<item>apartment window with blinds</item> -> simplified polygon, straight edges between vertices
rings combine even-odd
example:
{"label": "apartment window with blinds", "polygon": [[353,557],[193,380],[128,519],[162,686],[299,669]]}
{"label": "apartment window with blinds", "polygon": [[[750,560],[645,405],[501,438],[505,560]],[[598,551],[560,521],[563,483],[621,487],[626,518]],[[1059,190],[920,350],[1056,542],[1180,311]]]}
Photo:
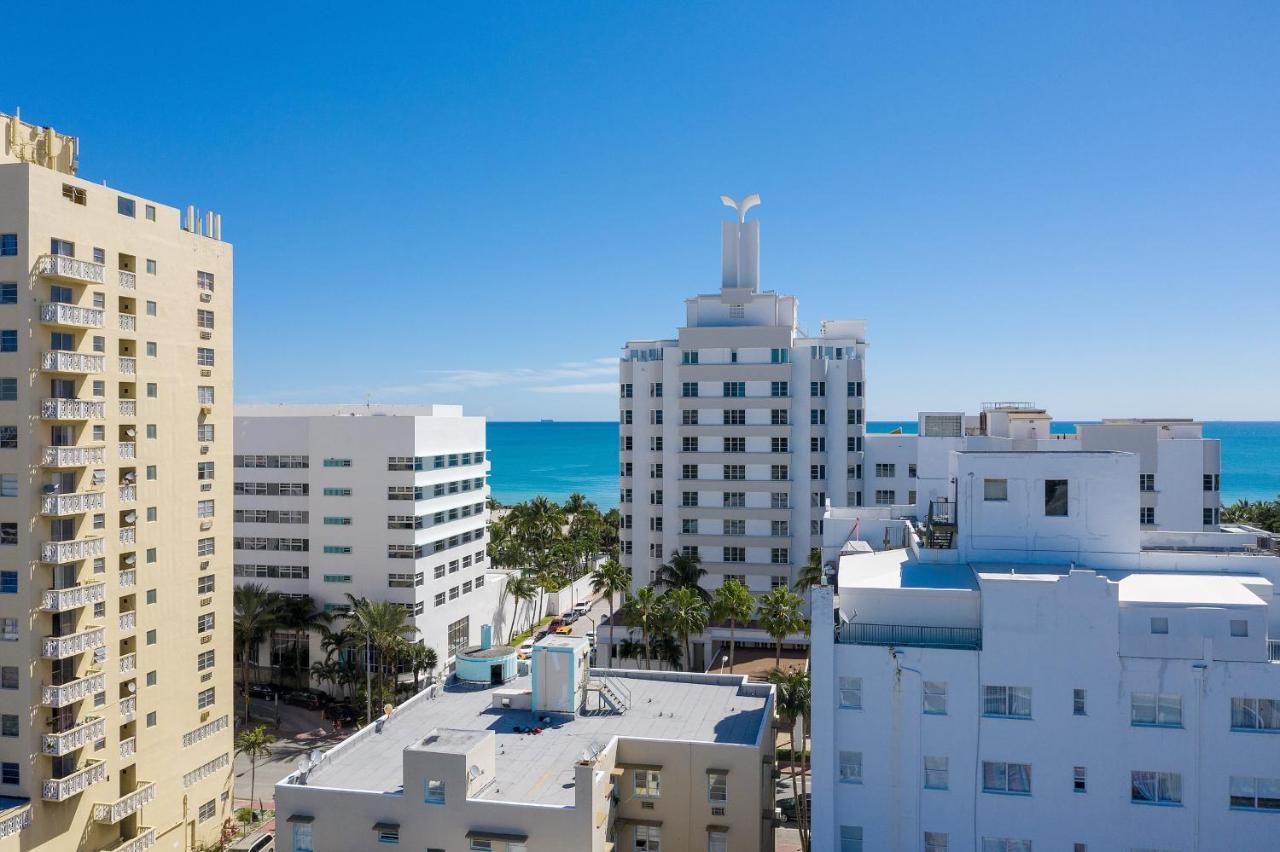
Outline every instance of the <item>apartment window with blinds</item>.
{"label": "apartment window with blinds", "polygon": [[717,804],[722,804],[727,802],[727,778],[728,774],[727,770],[710,769],[707,773],[708,789],[708,798],[709,802]]}
{"label": "apartment window with blinds", "polygon": [[1132,726],[1182,727],[1182,696],[1174,694],[1142,693],[1136,692],[1131,695],[1131,722]]}
{"label": "apartment window with blinds", "polygon": [[1010,686],[983,686],[983,715],[987,716],[1011,718],[1031,718],[1031,688]]}
{"label": "apartment window with blinds", "polygon": [[1235,731],[1280,731],[1280,699],[1233,697],[1231,701],[1231,728]]}
{"label": "apartment window with blinds", "polygon": [[1229,805],[1233,809],[1280,811],[1280,779],[1251,777],[1231,776],[1229,784]]}
{"label": "apartment window with blinds", "polygon": [[1142,804],[1177,805],[1182,803],[1182,786],[1180,773],[1155,771],[1131,771],[1131,802]]}
{"label": "apartment window with blinds", "polygon": [[1031,795],[1031,765],[1027,764],[996,761],[982,761],[983,779],[983,792],[1019,795]]}
{"label": "apartment window with blinds", "polygon": [[842,676],[839,679],[839,695],[840,707],[846,709],[862,709],[862,678]]}
{"label": "apartment window with blinds", "polygon": [[197,309],[197,324],[198,328],[203,329],[210,330],[214,329],[214,312],[206,309]]}
{"label": "apartment window with blinds", "polygon": [[923,785],[925,789],[945,790],[949,788],[949,758],[945,756],[933,756],[925,755],[924,760],[924,772]]}
{"label": "apartment window with blinds", "polygon": [[923,685],[923,713],[933,715],[942,715],[947,713],[947,683],[940,682],[925,681]]}
{"label": "apartment window with blinds", "polygon": [[198,616],[197,623],[197,633],[205,633],[213,630],[215,623],[215,613],[203,613]]}
{"label": "apartment window with blinds", "polygon": [[197,709],[203,709],[212,706],[215,702],[215,688],[211,687],[198,693],[197,702]]}
{"label": "apartment window with blinds", "polygon": [[213,348],[201,347],[197,347],[197,365],[204,367],[214,367],[215,355]]}
{"label": "apartment window with blinds", "polygon": [[839,751],[839,783],[862,783],[863,779],[862,772],[862,752]]}

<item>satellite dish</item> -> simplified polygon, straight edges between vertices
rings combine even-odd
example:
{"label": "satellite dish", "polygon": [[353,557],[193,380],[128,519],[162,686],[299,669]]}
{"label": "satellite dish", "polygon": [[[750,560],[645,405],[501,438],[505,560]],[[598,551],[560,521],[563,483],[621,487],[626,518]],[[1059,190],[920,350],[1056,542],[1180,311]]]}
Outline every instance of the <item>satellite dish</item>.
{"label": "satellite dish", "polygon": [[136,561],[136,554],[130,553],[124,557],[124,561],[128,564],[133,565]]}
{"label": "satellite dish", "polygon": [[127,436],[132,437],[136,436],[136,430],[133,428],[127,428],[126,431]]}
{"label": "satellite dish", "polygon": [[135,512],[129,512],[125,517],[126,522],[131,523],[135,523],[137,516]]}
{"label": "satellite dish", "polygon": [[472,765],[468,772],[469,779],[474,781],[476,779],[483,773],[478,765]]}
{"label": "satellite dish", "polygon": [[136,475],[135,471],[129,470],[124,476],[125,482],[131,482],[135,479]]}
{"label": "satellite dish", "polygon": [[132,694],[136,692],[137,687],[135,682],[131,681],[127,684],[127,691]]}

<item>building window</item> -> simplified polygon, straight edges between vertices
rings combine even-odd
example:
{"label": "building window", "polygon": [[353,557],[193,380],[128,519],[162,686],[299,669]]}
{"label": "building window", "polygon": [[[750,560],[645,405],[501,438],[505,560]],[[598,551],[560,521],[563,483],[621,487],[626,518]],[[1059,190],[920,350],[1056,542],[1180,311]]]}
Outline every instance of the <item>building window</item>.
{"label": "building window", "polygon": [[157,274],[157,262],[153,259],[146,259],[146,273],[153,275]]}
{"label": "building window", "polygon": [[1139,521],[1141,525],[1155,525],[1155,507],[1140,507],[1139,512]]}
{"label": "building window", "polygon": [[661,798],[661,784],[660,771],[653,769],[634,769],[633,774],[633,783],[634,795],[639,798],[652,799]]}
{"label": "building window", "polygon": [[839,837],[840,841],[839,852],[863,852],[863,830],[861,826],[854,826],[842,825],[840,828],[840,833]]}
{"label": "building window", "polygon": [[1086,767],[1076,766],[1073,769],[1073,791],[1079,793],[1083,793],[1087,792],[1087,771]]}
{"label": "building window", "polygon": [[1139,726],[1182,727],[1182,696],[1174,694],[1140,693],[1136,692],[1131,695],[1131,725]]}
{"label": "building window", "polygon": [[637,825],[634,829],[634,852],[658,852],[661,848],[661,830],[658,826],[646,825]]}
{"label": "building window", "polygon": [[1020,795],[1031,795],[1031,764],[1011,763],[992,761],[983,761],[983,791],[990,793],[1002,793]]}
{"label": "building window", "polygon": [[862,678],[840,676],[839,681],[839,691],[840,707],[848,709],[862,709]]}
{"label": "building window", "polygon": [[156,221],[156,207],[153,205],[145,205],[145,218],[149,221]]}
{"label": "building window", "polygon": [[0,449],[16,449],[18,445],[17,434],[17,427],[12,425],[0,426]]}
{"label": "building window", "polygon": [[1001,478],[989,478],[984,480],[984,501],[1007,501],[1008,497],[1007,479]]}
{"label": "building window", "polygon": [[199,615],[197,621],[197,633],[203,633],[214,630],[215,620],[215,614],[211,612],[205,613]]}
{"label": "building window", "polygon": [[1032,852],[1032,841],[1023,839],[1005,838],[993,838],[983,837],[981,852]]}
{"label": "building window", "polygon": [[1167,635],[1169,632],[1169,622],[1167,617],[1150,617],[1150,632],[1154,635]]}
{"label": "building window", "polygon": [[313,852],[312,831],[312,825],[309,823],[294,823],[292,827],[292,852]]}
{"label": "building window", "polygon": [[118,196],[117,201],[117,210],[119,214],[131,217],[136,217],[136,201],[126,198],[122,196]]}
{"label": "building window", "polygon": [[0,784],[11,785],[16,785],[20,784],[20,768],[18,763],[10,762],[0,763]]}
{"label": "building window", "polygon": [[15,690],[19,688],[19,671],[17,666],[4,666],[0,668],[0,689],[8,689]]}
{"label": "building window", "polygon": [[1280,779],[1231,776],[1229,797],[1230,807],[1234,809],[1264,810],[1273,811],[1280,810]]}
{"label": "building window", "polygon": [[1085,689],[1073,689],[1073,715],[1080,716],[1086,715],[1086,700],[1087,694]]}
{"label": "building window", "polygon": [[947,852],[949,839],[947,833],[943,832],[926,832],[924,834],[924,852]]}
{"label": "building window", "polygon": [[216,799],[207,802],[201,805],[198,810],[198,822],[204,822],[216,817]]}
{"label": "building window", "polygon": [[895,502],[895,490],[875,489],[875,505],[892,506]]}
{"label": "building window", "polygon": [[943,682],[937,682],[925,681],[923,687],[923,713],[928,714],[947,714],[947,684]]}
{"label": "building window", "polygon": [[989,716],[1019,718],[1031,718],[1031,687],[995,686],[983,686],[983,714]]}
{"label": "building window", "polygon": [[1148,473],[1139,473],[1139,490],[1143,492],[1155,492],[1154,479],[1154,474]]}
{"label": "building window", "polygon": [[17,379],[14,377],[4,377],[0,379],[0,401],[17,401]]}
{"label": "building window", "polygon": [[1231,636],[1238,638],[1248,637],[1249,633],[1248,628],[1248,621],[1244,619],[1231,619],[1229,627]]}
{"label": "building window", "polygon": [[945,756],[926,756],[924,758],[924,776],[923,785],[925,789],[946,790],[949,786],[949,758]]}
{"label": "building window", "polygon": [[875,466],[875,476],[878,478],[891,478],[895,476],[896,465],[889,463],[877,463]]}
{"label": "building window", "polygon": [[424,786],[424,802],[430,804],[438,804],[442,805],[446,803],[446,786],[444,780],[426,779]]}
{"label": "building window", "polygon": [[18,623],[17,618],[5,617],[0,619],[0,641],[18,641]]}
{"label": "building window", "polygon": [[1045,499],[1044,503],[1046,516],[1053,516],[1064,517],[1068,515],[1068,480],[1045,480]]}
{"label": "building window", "polygon": [[708,780],[708,801],[712,803],[722,804],[727,802],[727,770],[708,770],[707,778]]}
{"label": "building window", "polygon": [[17,286],[16,282],[0,282],[0,304],[17,304]]}
{"label": "building window", "polygon": [[839,782],[844,783],[862,783],[862,752],[839,751]]}
{"label": "building window", "polygon": [[1177,805],[1182,803],[1181,777],[1179,773],[1148,771],[1131,771],[1131,801],[1135,803],[1170,805]]}
{"label": "building window", "polygon": [[204,671],[214,667],[215,661],[215,651],[211,650],[199,654],[197,658],[197,671]]}
{"label": "building window", "polygon": [[18,545],[18,524],[15,522],[5,522],[0,524],[0,545]]}
{"label": "building window", "polygon": [[13,714],[3,714],[0,718],[0,736],[7,737],[18,737],[20,732],[19,717]]}
{"label": "building window", "polygon": [[378,843],[387,844],[399,844],[400,838],[399,825],[394,826],[385,824],[381,824],[377,827],[378,835]]}
{"label": "building window", "polygon": [[1280,731],[1280,699],[1236,697],[1231,701],[1231,729],[1241,731]]}
{"label": "building window", "polygon": [[7,594],[16,594],[18,591],[18,572],[6,570],[0,572],[0,593]]}

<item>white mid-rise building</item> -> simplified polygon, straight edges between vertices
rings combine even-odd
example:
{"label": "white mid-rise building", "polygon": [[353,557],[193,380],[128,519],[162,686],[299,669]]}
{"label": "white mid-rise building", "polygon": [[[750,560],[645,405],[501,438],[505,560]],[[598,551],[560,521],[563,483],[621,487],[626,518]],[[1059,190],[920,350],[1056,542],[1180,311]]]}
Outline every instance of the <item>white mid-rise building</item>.
{"label": "white mid-rise building", "polygon": [[862,462],[865,330],[863,321],[823,321],[816,336],[806,335],[799,326],[797,298],[759,289],[759,221],[744,221],[747,201],[733,221],[723,222],[723,271],[720,291],[686,300],[686,322],[674,339],[630,341],[624,349],[620,367],[620,474],[623,559],[638,586],[647,583],[675,550],[698,553],[711,588],[734,576],[758,594],[794,581],[795,566],[805,564],[810,548],[820,546],[822,510],[827,503],[843,507],[862,487],[854,475]]}
{"label": "white mid-rise building", "polygon": [[[826,555],[838,565],[838,582],[815,590],[815,611],[834,606],[835,629],[815,631],[812,650],[813,848],[827,850],[1075,850],[1269,850],[1277,848],[1280,795],[1280,609],[1273,595],[1280,564],[1265,534],[1249,529],[1174,531],[1145,529],[1139,524],[1141,455],[1082,448],[1066,452],[951,450],[953,510],[923,520],[870,519],[870,541],[847,541],[841,531],[858,510],[831,510]],[[907,545],[872,551],[883,539]]]}
{"label": "white mid-rise building", "polygon": [[927,517],[930,502],[955,500],[954,452],[958,450],[1002,450],[1035,451],[1113,450],[1133,453],[1139,457],[1138,486],[1140,494],[1137,516],[1143,530],[1216,530],[1220,521],[1220,441],[1204,437],[1202,424],[1193,420],[1165,418],[1105,419],[1099,423],[1077,423],[1075,433],[1053,434],[1049,412],[1032,403],[984,403],[980,415],[967,415],[962,412],[920,412],[917,434],[872,434],[865,437],[864,487],[860,505],[878,510],[869,516],[912,515],[921,519]]}
{"label": "white mid-rise building", "polygon": [[[421,641],[437,650],[442,663],[459,648],[479,642],[481,625],[494,624],[502,578],[490,573],[486,554],[489,489],[484,417],[464,416],[460,406],[267,405],[236,407],[235,460],[234,572],[237,583],[254,582],[286,595],[310,595],[318,607],[337,614],[348,606],[348,596],[401,603],[413,613]],[[295,639],[290,633],[273,638],[272,658]],[[319,658],[319,636],[312,636],[311,659]]]}

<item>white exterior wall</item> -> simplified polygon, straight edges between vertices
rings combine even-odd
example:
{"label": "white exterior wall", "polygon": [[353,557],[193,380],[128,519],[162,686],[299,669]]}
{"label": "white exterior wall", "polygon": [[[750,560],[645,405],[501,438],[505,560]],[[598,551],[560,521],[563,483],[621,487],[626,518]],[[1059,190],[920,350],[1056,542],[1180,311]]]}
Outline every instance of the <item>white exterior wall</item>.
{"label": "white exterior wall", "polygon": [[[440,654],[442,663],[449,654],[447,626],[469,616],[468,645],[479,642],[480,626],[495,620],[502,575],[487,574],[488,470],[484,417],[464,416],[457,406],[412,407],[250,406],[237,408],[235,446],[238,459],[250,455],[307,455],[308,468],[235,468],[236,482],[308,482],[309,495],[295,497],[235,495],[235,508],[240,509],[299,510],[309,512],[307,524],[235,523],[235,537],[303,537],[309,540],[307,552],[235,549],[236,583],[257,582],[284,594],[310,594],[318,607],[345,606],[346,595],[398,602],[414,608],[421,639]],[[478,538],[416,559],[388,557],[388,545],[423,545],[465,533]],[[307,579],[286,579],[244,575],[247,564],[307,566]],[[482,463],[432,468],[434,456],[485,452]],[[434,498],[435,484],[478,479],[486,480],[480,487]],[[423,471],[389,471],[388,457],[419,457],[428,460]],[[421,501],[388,499],[390,486],[427,487],[427,498]],[[388,529],[389,515],[424,516],[426,525],[419,530]],[[478,513],[436,525],[435,513],[480,505]],[[388,574],[422,574],[419,584],[409,588],[390,588]],[[324,459],[350,459],[350,467],[326,467]],[[326,496],[325,488],[350,488],[351,496]],[[325,545],[351,547],[351,553],[325,553]],[[350,525],[325,524],[325,517],[351,518]],[[319,637],[312,637],[311,659],[320,658]],[[326,582],[325,576],[350,576],[350,582]],[[470,594],[460,591],[467,581],[473,585]],[[438,594],[445,594],[444,604],[436,606]],[[485,581],[480,589],[473,588],[477,578]],[[459,594],[450,601],[450,590],[456,588]],[[435,577],[442,565],[444,577]]]}

